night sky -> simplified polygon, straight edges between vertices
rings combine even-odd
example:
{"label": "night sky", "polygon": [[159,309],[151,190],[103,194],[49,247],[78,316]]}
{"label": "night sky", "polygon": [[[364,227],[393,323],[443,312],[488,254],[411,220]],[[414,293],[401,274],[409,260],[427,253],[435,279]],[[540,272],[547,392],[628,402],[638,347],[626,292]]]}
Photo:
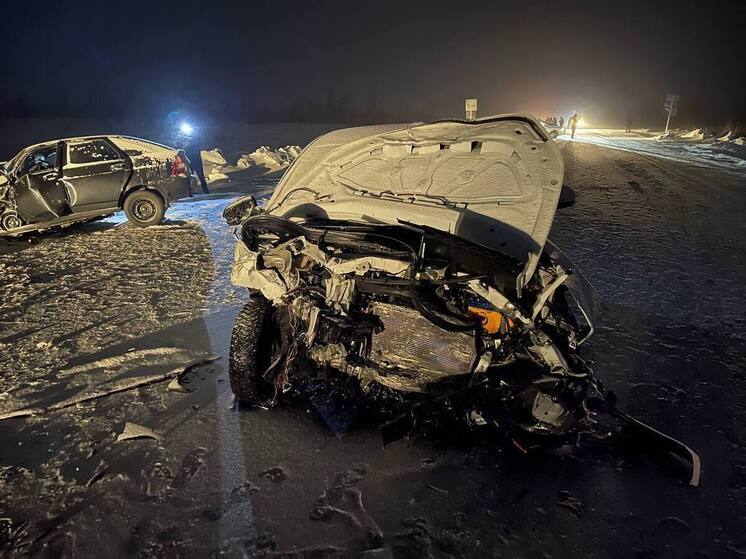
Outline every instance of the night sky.
{"label": "night sky", "polygon": [[463,97],[479,97],[481,114],[527,110],[540,116],[580,111],[589,124],[620,125],[629,115],[638,126],[662,125],[664,96],[669,92],[681,94],[680,125],[717,125],[746,121],[746,1],[548,2],[447,2],[387,1],[223,2],[117,1],[75,2],[73,1],[4,2],[3,86],[0,90],[0,117],[62,117],[158,118],[171,111],[183,109],[206,120],[344,122],[429,119],[463,115]]}

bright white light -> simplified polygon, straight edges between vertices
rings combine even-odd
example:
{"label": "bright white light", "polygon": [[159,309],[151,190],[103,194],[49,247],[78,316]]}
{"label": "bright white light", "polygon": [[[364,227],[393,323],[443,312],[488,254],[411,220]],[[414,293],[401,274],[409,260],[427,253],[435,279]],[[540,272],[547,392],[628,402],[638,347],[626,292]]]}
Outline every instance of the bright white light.
{"label": "bright white light", "polygon": [[193,126],[187,122],[182,122],[180,125],[180,132],[186,135],[191,135],[193,132]]}

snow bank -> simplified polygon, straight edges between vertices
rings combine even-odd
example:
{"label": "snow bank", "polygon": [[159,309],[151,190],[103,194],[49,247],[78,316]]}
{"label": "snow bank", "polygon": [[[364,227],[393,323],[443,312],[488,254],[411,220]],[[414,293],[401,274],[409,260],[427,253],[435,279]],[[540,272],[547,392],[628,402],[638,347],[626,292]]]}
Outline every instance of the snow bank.
{"label": "snow bank", "polygon": [[[728,132],[719,137],[706,147],[714,152],[746,160],[746,139],[742,136],[737,136],[731,131]],[[746,161],[744,161],[744,165],[746,165]]]}
{"label": "snow bank", "polygon": [[206,177],[207,183],[214,183],[220,181],[229,181],[230,177],[225,173],[221,171],[219,167],[215,166]]}
{"label": "snow bank", "polygon": [[254,166],[264,167],[269,170],[276,170],[287,166],[299,155],[301,148],[298,146],[292,146],[288,145],[274,150],[266,146],[262,146],[253,152],[248,154],[242,154],[239,158],[236,165],[237,167],[246,168]]}
{"label": "snow bank", "polygon": [[687,140],[690,141],[702,141],[713,136],[713,134],[706,128],[699,128],[690,130],[682,129],[674,129],[665,134],[661,134],[654,137],[653,139]]}
{"label": "snow bank", "polygon": [[227,165],[227,161],[224,156],[221,150],[217,148],[210,150],[201,150],[201,157],[204,163],[215,165]]}
{"label": "snow bank", "polygon": [[223,151],[217,148],[201,152],[208,183],[225,182],[231,181],[231,175],[242,171],[253,170],[255,175],[265,174],[283,169],[290,165],[299,154],[301,150],[300,146],[290,145],[274,149],[265,145],[250,153],[240,152],[236,164],[230,164]]}
{"label": "snow bank", "polygon": [[687,139],[702,140],[705,138],[705,134],[707,133],[706,129],[699,128],[686,132],[682,133],[679,137]]}

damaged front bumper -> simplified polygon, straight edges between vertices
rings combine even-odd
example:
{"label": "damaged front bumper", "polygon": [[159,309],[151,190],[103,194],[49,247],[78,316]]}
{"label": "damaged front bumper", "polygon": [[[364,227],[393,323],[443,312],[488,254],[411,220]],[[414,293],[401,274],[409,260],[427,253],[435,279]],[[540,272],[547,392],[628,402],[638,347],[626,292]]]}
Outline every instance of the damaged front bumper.
{"label": "damaged front bumper", "polygon": [[[522,266],[510,258],[442,232],[406,225],[391,226],[316,220],[301,223],[266,214],[252,216],[242,222],[231,274],[234,285],[245,287],[272,304],[278,335],[268,367],[254,373],[273,390],[273,400],[312,381],[339,378],[355,379],[363,395],[381,415],[385,443],[423,428],[455,421],[474,427],[487,426],[513,438],[566,439],[585,431],[597,438],[623,437],[635,432],[639,441],[655,442],[689,464],[689,483],[699,483],[699,459],[688,447],[615,410],[613,394],[607,393],[576,349],[594,332],[592,289],[556,247],[548,247],[533,278],[523,287],[517,277]],[[614,434],[598,425],[599,412],[622,420]]]}

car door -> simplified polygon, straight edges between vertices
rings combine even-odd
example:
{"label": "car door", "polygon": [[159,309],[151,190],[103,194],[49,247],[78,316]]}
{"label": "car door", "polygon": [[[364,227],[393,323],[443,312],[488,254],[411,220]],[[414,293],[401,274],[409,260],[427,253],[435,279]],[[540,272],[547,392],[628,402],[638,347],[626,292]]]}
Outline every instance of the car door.
{"label": "car door", "polygon": [[62,169],[62,177],[73,213],[77,213],[101,209],[112,209],[118,207],[120,195],[130,175],[131,163],[128,157],[105,138],[84,138],[66,141],[64,163]]}
{"label": "car door", "polygon": [[15,178],[13,183],[17,212],[26,223],[37,223],[47,221],[64,215],[69,212],[65,189],[60,180],[59,164],[62,146],[61,142],[36,147],[31,150],[20,159],[18,166],[14,171]]}

